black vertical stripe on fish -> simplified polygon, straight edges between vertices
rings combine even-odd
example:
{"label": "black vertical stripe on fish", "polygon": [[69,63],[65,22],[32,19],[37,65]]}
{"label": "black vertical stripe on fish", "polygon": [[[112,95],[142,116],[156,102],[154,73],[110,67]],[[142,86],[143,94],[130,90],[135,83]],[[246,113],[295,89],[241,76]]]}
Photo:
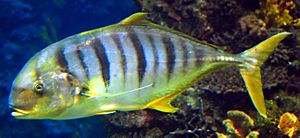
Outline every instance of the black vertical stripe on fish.
{"label": "black vertical stripe on fish", "polygon": [[174,70],[175,62],[175,58],[176,58],[174,45],[172,41],[171,42],[171,38],[167,37],[163,37],[163,43],[166,49],[167,65],[167,80],[169,81]]}
{"label": "black vertical stripe on fish", "polygon": [[120,41],[120,37],[119,39],[118,35],[112,34],[110,36],[111,38],[114,42],[116,46],[120,53],[121,59],[120,63],[121,62],[123,77],[124,75],[124,79],[123,83],[125,84],[126,80],[126,76],[127,68],[126,63],[127,65],[127,61],[124,50],[122,47],[122,45]]}
{"label": "black vertical stripe on fish", "polygon": [[60,49],[59,47],[55,53],[57,58],[57,62],[59,66],[60,66],[63,71],[64,72],[65,72],[69,73],[68,69],[68,65],[64,52],[65,49],[62,47],[60,47]]}
{"label": "black vertical stripe on fish", "polygon": [[78,56],[80,64],[79,64],[83,69],[85,74],[83,74],[87,77],[85,78],[89,78],[92,76],[89,76],[88,69],[88,67],[84,61],[83,56],[84,58],[84,55],[80,49],[80,47],[83,47],[83,45],[80,45],[76,47],[76,55]]}
{"label": "black vertical stripe on fish", "polygon": [[144,50],[142,45],[140,41],[136,35],[135,33],[129,33],[129,38],[132,42],[137,55],[137,59],[138,63],[137,67],[138,77],[139,87],[142,82],[145,74],[147,64],[146,62]]}
{"label": "black vertical stripe on fish", "polygon": [[56,53],[57,61],[58,65],[60,66],[62,70],[61,71],[66,73],[68,74],[67,76],[68,82],[72,84],[73,82],[73,80],[72,76],[73,76],[69,70],[68,63],[64,52],[65,50],[65,48],[63,47],[59,47],[61,48],[58,48],[56,52],[54,53]]}
{"label": "black vertical stripe on fish", "polygon": [[108,57],[107,57],[105,48],[102,43],[100,39],[95,38],[95,40],[93,42],[92,47],[96,53],[96,55],[98,59],[102,75],[104,83],[107,89],[110,83],[110,64],[108,60]]}
{"label": "black vertical stripe on fish", "polygon": [[179,39],[180,45],[181,46],[183,50],[183,54],[182,59],[183,57],[182,61],[183,59],[183,73],[186,73],[186,71],[188,67],[188,60],[189,56],[188,58],[188,52],[189,52],[187,47],[185,43],[182,39]]}
{"label": "black vertical stripe on fish", "polygon": [[156,79],[159,64],[158,57],[158,51],[155,45],[154,39],[153,39],[152,35],[147,34],[146,37],[148,37],[149,41],[149,42],[151,45],[152,50],[154,58],[154,67],[153,65],[154,71],[153,69],[154,74],[153,79],[154,77],[153,81],[153,83],[152,87],[156,86],[155,85],[155,77]]}
{"label": "black vertical stripe on fish", "polygon": [[196,67],[200,67],[201,66],[203,62],[201,56],[202,58],[202,50],[196,47],[194,47],[195,57],[196,58],[195,63]]}

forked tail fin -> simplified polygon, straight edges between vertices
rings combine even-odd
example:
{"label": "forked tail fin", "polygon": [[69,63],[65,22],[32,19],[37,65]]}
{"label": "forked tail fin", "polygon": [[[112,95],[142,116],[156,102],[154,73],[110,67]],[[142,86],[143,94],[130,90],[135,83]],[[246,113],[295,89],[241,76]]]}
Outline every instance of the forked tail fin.
{"label": "forked tail fin", "polygon": [[260,115],[266,118],[267,118],[263,92],[262,87],[261,76],[260,67],[267,59],[272,53],[276,47],[280,42],[282,40],[287,36],[291,34],[292,33],[287,32],[283,32],[275,35],[260,43],[254,47],[247,50],[239,54],[244,60],[245,62],[241,65],[240,72],[242,76],[249,94],[253,103],[255,107],[258,111]]}

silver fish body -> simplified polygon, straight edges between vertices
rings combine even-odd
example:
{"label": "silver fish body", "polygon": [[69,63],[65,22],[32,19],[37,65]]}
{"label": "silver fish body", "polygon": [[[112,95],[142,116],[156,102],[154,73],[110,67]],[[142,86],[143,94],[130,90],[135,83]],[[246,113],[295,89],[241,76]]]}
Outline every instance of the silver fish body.
{"label": "silver fish body", "polygon": [[[154,24],[150,24],[140,17],[140,13],[124,20],[119,24],[81,33],[67,38],[51,45],[38,53],[26,64],[14,82],[9,102],[12,108],[17,110],[12,114],[18,118],[29,119],[33,118],[38,119],[69,119],[85,117],[100,114],[111,113],[117,111],[126,111],[143,109],[148,108],[159,110],[165,112],[174,112],[178,110],[170,105],[170,101],[201,78],[208,73],[225,66],[232,64],[241,68],[241,72],[254,103],[261,114],[265,116],[265,109],[261,87],[259,67],[272,51],[268,52],[264,55],[255,54],[256,51],[263,51],[265,43],[272,43],[268,49],[273,49],[288,33],[279,34],[267,40],[261,44],[240,54],[234,54],[226,53],[209,44],[202,42],[183,34],[170,29],[166,29]],[[254,76],[255,84],[250,81],[249,75]],[[28,98],[32,99],[28,103]]]}

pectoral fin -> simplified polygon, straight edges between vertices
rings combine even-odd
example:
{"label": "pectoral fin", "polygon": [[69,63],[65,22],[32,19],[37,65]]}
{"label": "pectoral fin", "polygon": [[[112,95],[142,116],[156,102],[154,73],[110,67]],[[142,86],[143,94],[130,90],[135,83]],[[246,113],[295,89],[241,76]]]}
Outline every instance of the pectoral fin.
{"label": "pectoral fin", "polygon": [[103,81],[99,79],[101,78],[99,77],[94,77],[92,78],[88,81],[83,84],[82,89],[81,89],[79,94],[84,96],[91,97],[95,97],[100,95],[101,94],[105,94],[102,92],[105,92],[105,88],[101,86],[104,86],[105,85]]}

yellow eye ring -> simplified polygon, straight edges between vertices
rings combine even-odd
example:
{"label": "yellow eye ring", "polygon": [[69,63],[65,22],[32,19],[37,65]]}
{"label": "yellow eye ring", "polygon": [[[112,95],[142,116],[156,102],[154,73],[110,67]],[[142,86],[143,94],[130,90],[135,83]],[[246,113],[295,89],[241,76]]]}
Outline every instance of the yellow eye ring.
{"label": "yellow eye ring", "polygon": [[44,90],[44,84],[40,81],[36,81],[34,84],[34,91],[40,93]]}

